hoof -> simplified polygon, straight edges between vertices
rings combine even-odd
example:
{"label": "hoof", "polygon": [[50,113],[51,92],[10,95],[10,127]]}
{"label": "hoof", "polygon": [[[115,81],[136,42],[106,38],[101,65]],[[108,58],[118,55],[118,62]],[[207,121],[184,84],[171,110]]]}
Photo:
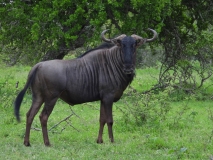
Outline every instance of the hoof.
{"label": "hoof", "polygon": [[50,147],[51,146],[49,142],[45,142],[45,146],[48,147]]}
{"label": "hoof", "polygon": [[24,144],[26,147],[30,147],[31,146],[29,142],[24,142]]}
{"label": "hoof", "polygon": [[101,139],[97,139],[97,143],[99,144],[103,143],[103,140]]}

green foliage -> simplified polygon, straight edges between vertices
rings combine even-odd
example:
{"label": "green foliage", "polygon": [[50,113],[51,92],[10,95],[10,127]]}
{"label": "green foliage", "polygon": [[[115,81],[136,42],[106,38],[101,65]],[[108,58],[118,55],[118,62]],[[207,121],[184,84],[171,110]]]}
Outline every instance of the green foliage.
{"label": "green foliage", "polygon": [[36,55],[41,58],[49,50],[54,49],[60,49],[71,50],[80,47],[84,44],[91,45],[91,42],[99,42],[100,31],[104,28],[109,28],[113,29],[113,34],[119,34],[123,33],[128,34],[134,34],[145,35],[144,30],[147,28],[153,28],[160,32],[165,25],[164,20],[172,14],[173,10],[173,6],[179,6],[181,1],[172,1],[168,0],[160,1],[141,1],[135,0],[125,1],[123,0],[118,2],[112,1],[99,2],[99,1],[90,2],[86,0],[82,1],[70,1],[66,0],[62,1],[56,0],[50,1],[44,0],[40,1],[5,1],[0,4],[0,14],[1,22],[0,39],[2,44],[6,47],[11,45],[23,51],[22,58],[27,52],[25,48],[30,48],[32,57],[36,52],[44,52]]}
{"label": "green foliage", "polygon": [[[164,22],[164,26],[162,29],[161,35],[163,35],[161,40],[164,45],[165,50],[164,54],[165,56],[162,61],[162,65],[160,74],[159,83],[161,86],[165,86],[170,85],[179,89],[184,90],[184,87],[186,92],[192,92],[198,88],[201,88],[206,80],[212,75],[212,69],[211,65],[212,53],[211,37],[213,37],[211,30],[212,26],[212,15],[209,15],[212,11],[211,1],[205,1],[205,3],[198,1],[195,2],[182,0],[180,4],[172,5],[171,6],[172,9],[171,16],[166,18]],[[210,36],[204,36],[206,32]]]}

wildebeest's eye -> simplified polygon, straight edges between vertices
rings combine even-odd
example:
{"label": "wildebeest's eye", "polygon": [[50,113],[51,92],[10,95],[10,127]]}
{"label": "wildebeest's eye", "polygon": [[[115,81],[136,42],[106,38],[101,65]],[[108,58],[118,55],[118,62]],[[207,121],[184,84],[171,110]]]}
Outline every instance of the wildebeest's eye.
{"label": "wildebeest's eye", "polygon": [[133,49],[136,47],[137,43],[136,44],[132,44],[131,47]]}

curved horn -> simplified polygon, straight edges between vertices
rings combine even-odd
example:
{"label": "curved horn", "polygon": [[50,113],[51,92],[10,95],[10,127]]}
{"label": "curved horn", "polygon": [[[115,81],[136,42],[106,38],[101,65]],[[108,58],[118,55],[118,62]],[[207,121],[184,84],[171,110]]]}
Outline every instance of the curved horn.
{"label": "curved horn", "polygon": [[113,39],[107,39],[104,35],[109,29],[105,30],[101,33],[101,39],[106,42],[108,43],[112,43],[117,44],[117,40],[120,39],[122,39],[127,35],[123,34]]}
{"label": "curved horn", "polygon": [[105,38],[104,34],[110,29],[106,29],[108,30],[104,30],[101,34],[101,39],[106,42],[109,43],[111,43],[111,40],[106,38]]}
{"label": "curved horn", "polygon": [[149,31],[150,29],[151,33],[152,31],[154,35],[151,39],[147,39],[146,42],[150,42],[154,41],[157,37],[158,34],[157,33],[155,30],[148,28]]}

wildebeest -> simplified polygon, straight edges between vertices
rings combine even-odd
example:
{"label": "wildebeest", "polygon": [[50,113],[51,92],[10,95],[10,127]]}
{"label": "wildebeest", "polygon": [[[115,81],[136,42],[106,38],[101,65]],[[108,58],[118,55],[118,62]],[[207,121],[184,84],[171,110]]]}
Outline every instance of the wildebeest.
{"label": "wildebeest", "polygon": [[48,118],[51,113],[58,98],[60,98],[67,103],[71,105],[79,104],[87,102],[97,101],[100,100],[100,125],[97,143],[103,143],[102,137],[104,126],[107,122],[109,137],[112,143],[114,141],[112,128],[113,124],[112,107],[113,103],[119,100],[127,86],[130,84],[134,77],[136,53],[136,48],[140,46],[146,42],[150,42],[156,39],[158,33],[152,29],[148,29],[155,35],[151,39],[147,39],[136,35],[127,36],[124,34],[112,39],[107,39],[104,35],[108,30],[104,30],[101,35],[103,41],[108,42],[100,46],[85,53],[81,56],[75,59],[69,60],[53,60],[41,62],[35,65],[31,70],[28,76],[28,79],[23,90],[18,95],[15,101],[14,106],[15,115],[18,121],[20,121],[19,110],[24,95],[29,86],[31,86],[32,94],[32,105],[26,115],[26,131],[24,141],[24,146],[31,146],[29,141],[31,125],[35,116],[44,102],[44,107],[39,117],[42,129],[44,143],[47,147],[50,145],[47,128],[47,124]]}

